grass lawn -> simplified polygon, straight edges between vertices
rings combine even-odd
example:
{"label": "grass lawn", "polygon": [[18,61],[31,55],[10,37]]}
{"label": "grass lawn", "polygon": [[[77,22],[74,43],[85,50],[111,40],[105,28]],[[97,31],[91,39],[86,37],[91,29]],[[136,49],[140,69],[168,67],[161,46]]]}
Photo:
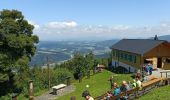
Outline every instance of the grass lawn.
{"label": "grass lawn", "polygon": [[153,90],[149,93],[139,98],[138,100],[170,100],[170,85],[168,86],[166,86],[158,88]]}
{"label": "grass lawn", "polygon": [[[102,95],[100,94],[106,93],[109,89],[110,91],[110,82],[108,81],[109,77],[113,75],[114,78],[116,82],[120,84],[122,80],[131,81],[132,81],[131,74],[115,74],[109,71],[105,70],[104,71],[95,75],[90,77],[90,79],[88,79],[84,78],[81,83],[77,83],[79,82],[77,81],[72,84],[76,87],[76,90],[73,92],[63,96],[57,99],[58,100],[70,100],[71,95],[72,96],[76,96],[76,99],[79,100],[84,100],[81,96],[82,92],[87,89],[88,90],[89,90],[91,95],[93,96],[91,97],[96,97]],[[86,85],[89,85],[89,88],[86,88]]]}

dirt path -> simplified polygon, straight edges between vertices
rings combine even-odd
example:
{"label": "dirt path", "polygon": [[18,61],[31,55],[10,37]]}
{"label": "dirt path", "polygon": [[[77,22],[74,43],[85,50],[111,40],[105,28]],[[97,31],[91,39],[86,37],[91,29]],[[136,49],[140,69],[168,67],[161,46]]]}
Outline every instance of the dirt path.
{"label": "dirt path", "polygon": [[72,85],[68,86],[65,88],[61,90],[59,90],[57,95],[53,95],[52,93],[52,89],[49,91],[40,96],[36,97],[35,96],[35,100],[54,100],[60,97],[61,96],[65,95],[74,91],[75,89],[76,88]]}

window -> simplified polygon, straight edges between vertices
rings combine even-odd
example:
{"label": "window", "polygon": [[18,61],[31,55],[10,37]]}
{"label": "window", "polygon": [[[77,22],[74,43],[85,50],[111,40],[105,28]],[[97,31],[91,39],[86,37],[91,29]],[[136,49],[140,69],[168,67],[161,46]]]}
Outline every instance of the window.
{"label": "window", "polygon": [[121,53],[120,56],[121,59],[125,58],[123,57],[123,53]]}
{"label": "window", "polygon": [[114,50],[112,50],[112,54],[115,58],[116,56],[116,51]]}
{"label": "window", "polygon": [[128,56],[129,55],[125,54],[124,55],[125,60],[128,60]]}
{"label": "window", "polygon": [[116,57],[119,57],[119,53],[120,52],[116,51]]}
{"label": "window", "polygon": [[132,62],[133,60],[132,55],[128,55],[128,61]]}
{"label": "window", "polygon": [[133,62],[136,63],[136,56],[133,56]]}

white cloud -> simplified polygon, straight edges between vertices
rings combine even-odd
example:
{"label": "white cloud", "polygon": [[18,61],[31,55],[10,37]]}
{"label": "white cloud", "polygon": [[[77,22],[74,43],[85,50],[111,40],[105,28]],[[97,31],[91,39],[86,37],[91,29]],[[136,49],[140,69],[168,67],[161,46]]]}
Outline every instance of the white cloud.
{"label": "white cloud", "polygon": [[38,29],[40,26],[33,21],[29,20],[28,19],[28,23],[34,26],[34,29]]}
{"label": "white cloud", "polygon": [[155,34],[160,35],[165,35],[170,34],[170,22],[161,22],[160,24],[153,26],[144,26],[142,27],[122,25],[107,26],[103,25],[79,25],[74,21],[59,22],[55,21],[56,22],[50,22],[44,25],[38,25],[34,23],[31,23],[38,26],[39,27],[35,29],[34,32],[36,34],[40,37],[40,40],[56,40],[54,41],[61,40],[74,40],[72,39],[81,40],[85,40],[87,39],[92,40],[105,39],[124,38],[144,38],[153,37]]}
{"label": "white cloud", "polygon": [[68,21],[70,22],[49,22],[46,26],[46,27],[51,28],[72,28],[77,26],[77,23],[73,21]]}

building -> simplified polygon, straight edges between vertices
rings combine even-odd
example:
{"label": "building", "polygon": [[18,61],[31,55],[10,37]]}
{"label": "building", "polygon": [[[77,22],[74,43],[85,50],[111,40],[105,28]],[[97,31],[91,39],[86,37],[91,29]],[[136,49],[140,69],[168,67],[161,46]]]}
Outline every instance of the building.
{"label": "building", "polygon": [[170,43],[166,41],[162,40],[144,39],[123,39],[121,40],[112,46],[112,65],[115,67],[121,66],[124,67],[128,70],[132,72],[136,71],[138,69],[142,69],[142,66],[147,63],[149,62],[153,64],[153,67],[154,69],[159,68],[166,69],[170,69]]}

